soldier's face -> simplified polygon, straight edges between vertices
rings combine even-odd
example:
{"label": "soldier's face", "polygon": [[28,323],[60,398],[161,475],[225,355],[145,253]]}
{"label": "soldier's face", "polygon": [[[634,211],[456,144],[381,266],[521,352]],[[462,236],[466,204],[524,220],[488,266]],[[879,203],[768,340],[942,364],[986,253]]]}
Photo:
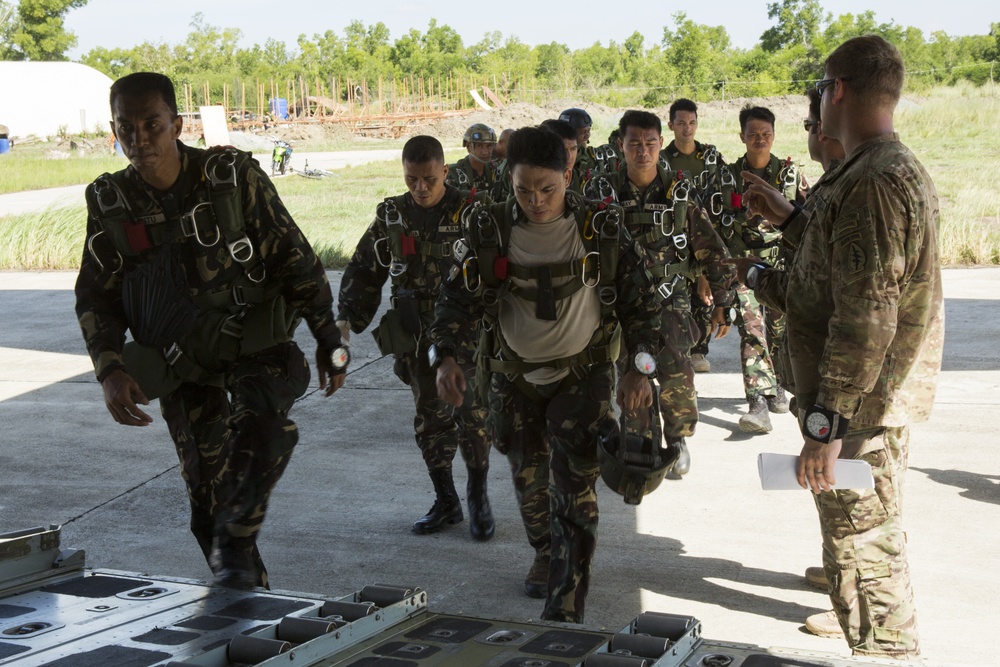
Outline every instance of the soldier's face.
{"label": "soldier's face", "polygon": [[493,153],[494,158],[498,160],[502,160],[506,158],[506,146],[508,138],[512,132],[508,130],[504,130],[500,135],[497,143],[494,148]]}
{"label": "soldier's face", "polygon": [[655,169],[659,158],[659,153],[663,143],[663,137],[655,128],[645,129],[633,126],[628,126],[620,140],[620,147],[628,168],[634,171],[644,171],[650,169]]}
{"label": "soldier's face", "polygon": [[512,170],[512,180],[514,195],[519,205],[531,222],[540,223],[550,222],[563,216],[565,209],[565,193],[570,181],[572,171],[569,167],[563,172],[542,167],[517,164]]}
{"label": "soldier's face", "polygon": [[577,143],[581,149],[585,148],[589,143],[590,138],[591,134],[591,126],[579,128],[577,130]]}
{"label": "soldier's face", "polygon": [[488,162],[492,157],[494,148],[496,144],[492,142],[469,142],[467,149],[469,154],[477,159],[482,163]]}
{"label": "soldier's face", "polygon": [[441,201],[445,193],[448,168],[443,162],[432,160],[433,161],[416,163],[407,161],[403,161],[404,179],[408,189],[415,203],[422,208],[431,208]]}
{"label": "soldier's face", "polygon": [[675,112],[675,116],[674,120],[668,122],[668,128],[673,131],[675,142],[678,145],[687,145],[694,141],[698,123],[697,116],[694,112],[680,110]]}
{"label": "soldier's face", "polygon": [[158,91],[138,96],[120,95],[115,99],[112,109],[112,130],[133,167],[146,182],[160,189],[166,189],[172,185],[180,169],[180,152],[176,142],[181,133],[182,119],[174,115]]}
{"label": "soldier's face", "polygon": [[580,145],[574,140],[568,139],[562,139],[567,152],[568,160],[568,166],[571,170],[576,162]]}
{"label": "soldier's face", "polygon": [[808,132],[807,141],[808,148],[811,159],[817,162],[823,163],[820,138],[819,136],[821,129],[818,119],[813,118],[811,113],[807,120],[816,122]]}
{"label": "soldier's face", "polygon": [[774,141],[774,129],[772,124],[764,120],[756,119],[747,120],[746,128],[740,136],[747,149],[747,153],[751,156],[756,156],[769,155]]}

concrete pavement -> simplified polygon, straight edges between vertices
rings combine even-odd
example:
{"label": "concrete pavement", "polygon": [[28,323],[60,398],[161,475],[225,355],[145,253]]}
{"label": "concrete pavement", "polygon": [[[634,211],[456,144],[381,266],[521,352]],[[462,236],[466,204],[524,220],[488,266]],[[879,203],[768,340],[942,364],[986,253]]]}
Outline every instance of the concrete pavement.
{"label": "concrete pavement", "polygon": [[[429,590],[431,609],[516,619],[537,618],[542,605],[520,591],[532,557],[517,512],[505,459],[494,452],[489,486],[499,528],[491,543],[472,542],[466,523],[432,536],[414,536],[408,528],[433,502],[431,487],[412,437],[412,399],[366,333],[353,337],[353,363],[346,387],[329,400],[311,390],[292,411],[301,432],[301,443],[274,495],[260,545],[275,587],[341,596],[371,582],[409,583]],[[827,597],[804,584],[802,570],[820,562],[819,530],[807,491],[761,492],[756,473],[756,455],[762,451],[797,453],[801,442],[792,418],[776,415],[773,434],[750,437],[735,426],[744,408],[735,333],[712,347],[713,372],[697,377],[703,419],[692,442],[693,469],[682,481],[668,482],[634,509],[601,485],[601,528],[587,612],[588,625],[617,629],[644,609],[691,614],[702,620],[705,635],[716,639],[848,654],[844,641],[817,638],[801,631],[805,616],[828,608]],[[87,549],[90,566],[205,579],[209,573],[187,529],[186,500],[173,449],[155,405],[154,424],[144,429],[117,426],[107,414],[74,318],[73,273],[0,273],[0,532],[51,523],[64,523],[63,545]],[[932,420],[913,428],[905,507],[925,661],[931,664],[997,664],[993,642],[1000,588],[996,565],[1000,544],[1000,443],[995,415],[1000,414],[1000,358],[996,322],[1000,321],[1000,269],[946,270],[947,332],[944,368]],[[313,343],[304,328],[299,339],[311,358]],[[341,275],[330,273],[336,291]],[[462,491],[466,474],[455,475]]]}

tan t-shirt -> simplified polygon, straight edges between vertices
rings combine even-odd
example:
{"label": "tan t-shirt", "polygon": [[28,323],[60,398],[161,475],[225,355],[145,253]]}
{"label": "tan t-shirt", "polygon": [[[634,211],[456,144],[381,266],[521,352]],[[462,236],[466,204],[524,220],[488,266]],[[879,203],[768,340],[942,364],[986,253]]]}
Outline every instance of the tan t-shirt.
{"label": "tan t-shirt", "polygon": [[[574,355],[584,351],[600,324],[600,304],[597,290],[583,287],[564,299],[556,301],[556,321],[541,320],[536,317],[536,303],[510,293],[499,303],[499,322],[501,334],[511,349],[522,359],[529,362],[544,362]],[[515,264],[527,267],[557,264],[584,257],[586,252],[573,214],[568,212],[563,218],[545,223],[521,222],[512,228],[508,259]],[[569,369],[558,370],[550,367],[543,367],[525,374],[524,379],[533,384],[541,385],[559,381],[569,374]],[[537,280],[522,280],[511,277],[517,287],[536,287]],[[581,278],[575,277],[553,278],[553,288]]]}

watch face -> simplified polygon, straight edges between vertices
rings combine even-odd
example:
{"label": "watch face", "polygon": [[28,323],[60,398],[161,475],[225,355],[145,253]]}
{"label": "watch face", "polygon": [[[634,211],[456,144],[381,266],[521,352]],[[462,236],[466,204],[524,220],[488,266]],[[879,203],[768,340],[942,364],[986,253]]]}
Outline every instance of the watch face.
{"label": "watch face", "polygon": [[825,442],[829,439],[832,426],[827,416],[820,412],[813,412],[807,415],[805,422],[806,431],[810,437],[818,441]]}
{"label": "watch face", "polygon": [[431,345],[428,349],[428,361],[431,368],[436,367],[438,360],[438,353],[436,345]]}
{"label": "watch face", "polygon": [[747,287],[753,288],[756,283],[759,271],[759,269],[756,265],[752,265],[747,269],[746,278],[746,283]]}
{"label": "watch face", "polygon": [[644,375],[652,375],[656,370],[656,362],[654,357],[648,352],[640,352],[635,355],[634,362],[635,368]]}
{"label": "watch face", "polygon": [[348,349],[345,347],[338,347],[333,350],[331,354],[331,362],[334,368],[339,370],[347,366],[350,357]]}

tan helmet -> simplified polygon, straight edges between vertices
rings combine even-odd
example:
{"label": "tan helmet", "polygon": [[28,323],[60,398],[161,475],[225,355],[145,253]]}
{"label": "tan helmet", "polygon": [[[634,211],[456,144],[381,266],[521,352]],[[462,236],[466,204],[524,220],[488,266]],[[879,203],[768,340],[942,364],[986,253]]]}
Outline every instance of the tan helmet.
{"label": "tan helmet", "polygon": [[463,148],[472,142],[497,143],[497,136],[494,130],[490,127],[482,123],[477,123],[470,126],[466,131],[463,137]]}

